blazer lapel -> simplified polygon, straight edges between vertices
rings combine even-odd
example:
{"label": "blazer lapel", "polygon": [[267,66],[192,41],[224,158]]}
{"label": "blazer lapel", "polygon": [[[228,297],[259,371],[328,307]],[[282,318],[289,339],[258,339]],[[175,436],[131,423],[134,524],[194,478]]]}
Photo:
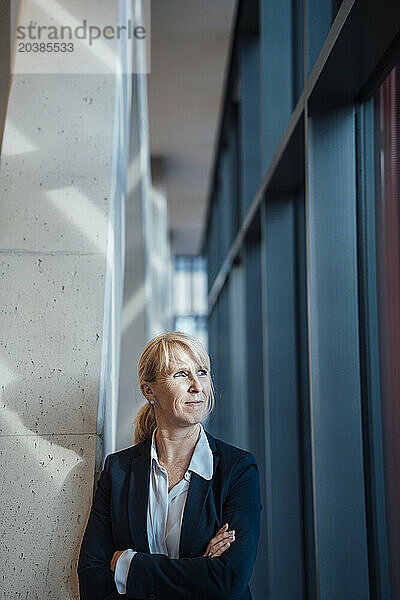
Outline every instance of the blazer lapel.
{"label": "blazer lapel", "polygon": [[147,532],[147,512],[149,489],[150,452],[151,440],[149,437],[136,451],[131,460],[131,467],[129,481],[128,506],[128,514],[130,530],[134,543],[134,550],[150,553]]}
{"label": "blazer lapel", "polygon": [[[141,446],[137,448],[131,460],[128,499],[128,515],[130,530],[134,543],[134,550],[150,553],[147,532],[147,513],[149,490],[149,478],[151,438],[147,438]],[[193,537],[196,530],[196,525],[199,521],[213,480],[205,480],[196,473],[192,472],[182,520],[179,550],[179,557],[189,557],[193,544]],[[215,474],[219,459],[218,452],[213,436],[205,430],[210,447],[213,453],[213,478]]]}
{"label": "blazer lapel", "polygon": [[[207,480],[196,473],[192,472],[186,501],[183,516],[181,530],[179,550],[179,557],[190,557],[193,544],[194,537],[197,531],[196,524],[199,523],[213,479]],[[205,430],[210,447],[213,453],[213,477],[214,477],[219,459],[217,448],[213,437]]]}

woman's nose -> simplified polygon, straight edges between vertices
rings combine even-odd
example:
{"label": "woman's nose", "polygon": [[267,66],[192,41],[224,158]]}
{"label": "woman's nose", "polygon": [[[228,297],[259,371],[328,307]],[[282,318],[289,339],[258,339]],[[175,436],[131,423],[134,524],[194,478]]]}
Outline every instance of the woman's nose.
{"label": "woman's nose", "polygon": [[191,376],[190,389],[193,389],[193,391],[200,391],[201,389],[201,385],[199,380],[197,376],[195,375]]}

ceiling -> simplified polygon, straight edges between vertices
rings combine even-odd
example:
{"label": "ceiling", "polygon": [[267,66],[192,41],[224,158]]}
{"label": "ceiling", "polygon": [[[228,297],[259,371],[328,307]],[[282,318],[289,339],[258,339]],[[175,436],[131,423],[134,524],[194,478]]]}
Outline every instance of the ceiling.
{"label": "ceiling", "polygon": [[157,169],[167,193],[172,250],[174,254],[192,255],[199,252],[204,222],[218,127],[231,34],[236,7],[236,0],[151,0],[151,60],[148,84],[151,156],[162,166],[162,170]]}

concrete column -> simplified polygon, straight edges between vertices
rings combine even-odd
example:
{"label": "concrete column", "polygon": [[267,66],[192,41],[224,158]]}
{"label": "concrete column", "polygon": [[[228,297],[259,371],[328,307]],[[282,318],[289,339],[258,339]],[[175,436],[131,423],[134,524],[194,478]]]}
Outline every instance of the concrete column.
{"label": "concrete column", "polygon": [[[116,79],[115,74],[16,74],[12,80],[5,124],[1,161],[0,197],[1,207],[0,263],[1,269],[0,342],[1,401],[0,406],[0,465],[2,498],[1,589],[3,598],[56,599],[64,600],[78,598],[76,566],[81,538],[92,500],[96,447],[102,433],[97,424],[101,361],[106,270],[114,266],[107,264],[112,165]],[[75,4],[76,19],[88,18],[96,5],[83,2]]]}

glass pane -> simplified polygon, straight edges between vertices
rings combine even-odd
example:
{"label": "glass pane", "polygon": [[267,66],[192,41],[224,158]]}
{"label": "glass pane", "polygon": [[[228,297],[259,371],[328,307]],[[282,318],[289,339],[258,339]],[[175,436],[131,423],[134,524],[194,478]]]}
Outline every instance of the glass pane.
{"label": "glass pane", "polygon": [[208,345],[207,328],[207,265],[204,257],[198,256],[187,257],[183,256],[176,256],[174,262],[175,266],[174,281],[174,297],[175,329],[195,336],[202,342],[206,349]]}
{"label": "glass pane", "polygon": [[400,70],[396,66],[378,90],[374,99],[375,140],[376,204],[377,266],[379,336],[379,348],[381,367],[382,432],[383,440],[385,491],[386,500],[389,565],[392,598],[400,598],[400,258],[399,235],[399,187],[400,165],[399,149],[400,133]]}

